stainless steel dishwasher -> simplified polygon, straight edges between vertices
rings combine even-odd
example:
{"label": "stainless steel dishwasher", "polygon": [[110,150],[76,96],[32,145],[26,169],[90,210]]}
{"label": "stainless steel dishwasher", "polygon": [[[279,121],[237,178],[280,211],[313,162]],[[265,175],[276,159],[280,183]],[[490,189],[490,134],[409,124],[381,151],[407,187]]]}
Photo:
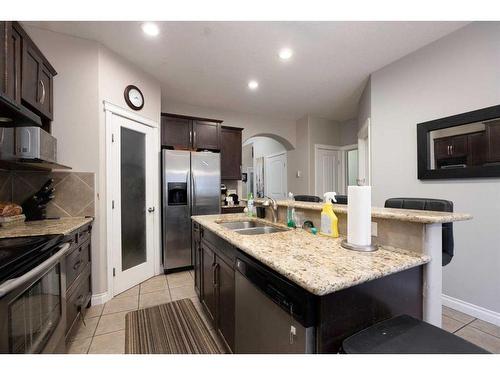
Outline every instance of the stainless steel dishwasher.
{"label": "stainless steel dishwasher", "polygon": [[239,254],[236,260],[235,287],[235,353],[239,354],[262,353],[315,353],[315,342],[314,309],[316,297],[281,276],[264,265],[245,255]]}

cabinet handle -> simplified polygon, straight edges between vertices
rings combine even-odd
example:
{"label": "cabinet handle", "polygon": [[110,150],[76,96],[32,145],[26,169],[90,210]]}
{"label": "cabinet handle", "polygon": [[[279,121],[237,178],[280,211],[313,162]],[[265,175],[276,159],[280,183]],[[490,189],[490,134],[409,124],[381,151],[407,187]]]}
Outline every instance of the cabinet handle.
{"label": "cabinet handle", "polygon": [[83,261],[79,260],[74,264],[73,269],[73,270],[77,270],[80,266],[82,262]]}
{"label": "cabinet handle", "polygon": [[451,145],[450,148],[450,155],[453,155],[453,145]]}
{"label": "cabinet handle", "polygon": [[189,141],[191,147],[192,144],[192,132],[190,129],[189,134]]}
{"label": "cabinet handle", "polygon": [[196,146],[196,131],[193,131],[193,146]]}
{"label": "cabinet handle", "polygon": [[42,90],[42,94],[40,100],[38,101],[42,104],[44,104],[44,103],[46,96],[45,86],[43,81],[41,80],[39,80],[39,82],[41,86]]}

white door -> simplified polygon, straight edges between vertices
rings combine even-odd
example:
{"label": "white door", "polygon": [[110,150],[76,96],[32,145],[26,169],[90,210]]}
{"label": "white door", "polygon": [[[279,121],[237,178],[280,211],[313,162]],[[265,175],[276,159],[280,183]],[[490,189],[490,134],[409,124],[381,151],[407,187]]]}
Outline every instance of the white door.
{"label": "white door", "polygon": [[264,178],[265,191],[264,192],[266,196],[276,199],[285,199],[287,196],[287,177],[286,156],[286,152],[276,154],[265,157]]}
{"label": "white door", "polygon": [[154,168],[156,155],[152,128],[128,119],[113,115],[111,127],[112,136],[110,176],[112,180],[111,198],[112,202],[111,219],[111,232],[113,279],[113,294],[116,295],[140,283],[153,276],[155,272],[155,253],[154,227],[155,215],[154,190],[156,181]]}
{"label": "white door", "polygon": [[371,185],[371,129],[370,118],[368,118],[358,133],[358,178],[361,184],[366,185]]}
{"label": "white door", "polygon": [[321,198],[323,198],[324,193],[333,191],[338,193],[343,191],[341,184],[342,184],[342,151],[332,148],[316,146],[315,155],[315,194]]}

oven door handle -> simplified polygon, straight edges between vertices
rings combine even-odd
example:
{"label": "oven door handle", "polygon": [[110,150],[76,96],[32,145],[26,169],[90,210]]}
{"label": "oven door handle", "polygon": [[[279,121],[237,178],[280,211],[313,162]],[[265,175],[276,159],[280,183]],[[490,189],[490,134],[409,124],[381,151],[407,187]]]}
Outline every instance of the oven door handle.
{"label": "oven door handle", "polygon": [[0,298],[4,296],[14,290],[18,287],[31,280],[38,275],[42,274],[46,271],[53,267],[61,258],[65,256],[68,251],[70,244],[66,243],[61,245],[59,249],[55,254],[33,269],[19,277],[12,279],[6,281],[0,285]]}

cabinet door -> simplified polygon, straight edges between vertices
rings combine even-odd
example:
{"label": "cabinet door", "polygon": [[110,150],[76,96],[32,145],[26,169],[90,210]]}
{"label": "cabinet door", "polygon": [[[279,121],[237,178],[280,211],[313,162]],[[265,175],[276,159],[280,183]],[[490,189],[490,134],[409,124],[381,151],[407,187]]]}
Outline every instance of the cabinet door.
{"label": "cabinet door", "polygon": [[488,123],[486,127],[486,131],[488,146],[488,162],[500,162],[500,121],[493,121]]}
{"label": "cabinet door", "polygon": [[219,150],[220,148],[219,142],[220,134],[220,124],[214,122],[197,120],[193,120],[193,149],[200,150]]}
{"label": "cabinet door", "polygon": [[39,81],[39,74],[41,70],[42,61],[37,53],[29,43],[23,43],[22,66],[22,100],[32,107],[34,109],[40,110],[41,107],[39,101],[40,101],[41,85]]}
{"label": "cabinet door", "polygon": [[438,139],[434,139],[434,149],[435,159],[437,160],[450,157],[450,144],[451,146],[450,138],[442,138]]}
{"label": "cabinet door", "polygon": [[228,264],[220,258],[217,258],[216,272],[217,288],[217,325],[219,333],[222,335],[228,347],[234,352],[235,317],[235,276],[233,267]]}
{"label": "cabinet door", "polygon": [[193,223],[193,234],[192,239],[193,237],[192,246],[192,255],[194,266],[194,281],[195,289],[199,298],[202,299],[201,274],[202,274],[201,269],[201,261],[202,257],[201,250],[201,240],[200,233],[201,229],[198,223]]}
{"label": "cabinet door", "polygon": [[221,130],[221,179],[234,179],[241,180],[242,149],[242,129],[234,129],[223,127]]}
{"label": "cabinet door", "polygon": [[453,157],[457,157],[467,155],[468,142],[467,141],[467,135],[461,135],[457,136],[453,136],[451,139],[451,152]]}
{"label": "cabinet door", "polygon": [[40,108],[41,113],[51,120],[53,117],[53,105],[52,101],[53,83],[52,75],[48,69],[43,63],[40,66],[39,78],[40,90],[39,102]]}
{"label": "cabinet door", "polygon": [[188,119],[179,118],[164,116],[162,116],[161,123],[161,132],[162,146],[174,147],[178,149],[190,149],[192,141],[192,121]]}
{"label": "cabinet door", "polygon": [[5,21],[0,23],[0,37],[1,41],[0,54],[0,90],[9,98],[20,104],[21,102],[21,58],[22,54],[21,47],[21,37],[18,31],[14,27],[12,22]]}
{"label": "cabinet door", "polygon": [[484,131],[480,133],[475,133],[468,135],[468,153],[467,166],[475,166],[484,164],[486,160],[487,151],[486,136]]}
{"label": "cabinet door", "polygon": [[215,253],[205,244],[207,243],[202,242],[202,257],[201,261],[203,280],[202,279],[203,297],[202,302],[204,305],[212,322],[216,321],[215,320],[216,314],[216,305],[215,282]]}

